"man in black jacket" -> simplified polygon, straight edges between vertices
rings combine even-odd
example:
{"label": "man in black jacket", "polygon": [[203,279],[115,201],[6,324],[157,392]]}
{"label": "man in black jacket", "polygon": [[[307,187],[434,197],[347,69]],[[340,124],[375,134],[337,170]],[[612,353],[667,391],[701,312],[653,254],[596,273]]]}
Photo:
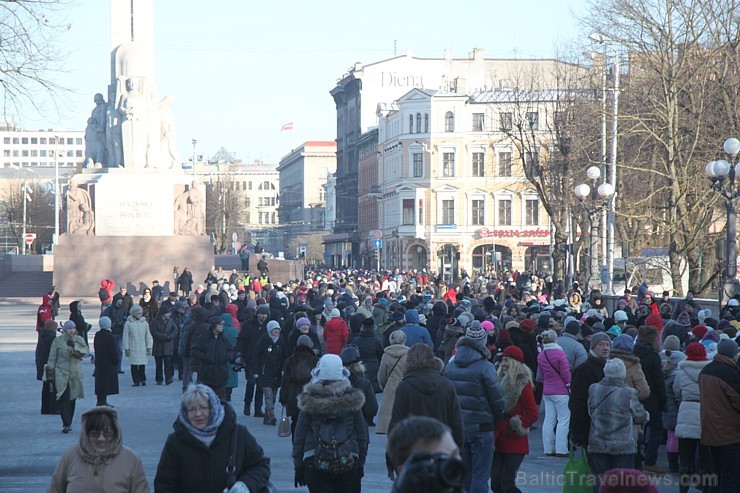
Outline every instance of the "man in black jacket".
{"label": "man in black jacket", "polygon": [[571,414],[570,429],[571,441],[578,446],[587,447],[591,421],[588,409],[589,386],[600,381],[604,378],[604,367],[608,358],[611,346],[611,338],[603,332],[598,332],[591,337],[590,348],[587,360],[576,368],[573,374],[571,382],[571,393],[569,403],[569,407]]}
{"label": "man in black jacket", "polygon": [[234,349],[229,341],[223,334],[224,324],[220,317],[210,317],[208,321],[210,330],[201,335],[192,348],[192,357],[200,363],[200,369],[198,375],[198,383],[202,383],[211,388],[222,401],[226,399],[225,386],[228,380],[229,372],[229,362],[234,360]]}
{"label": "man in black jacket", "polygon": [[255,317],[242,325],[242,329],[237,338],[237,351],[241,358],[244,367],[247,382],[244,401],[244,415],[248,417],[251,413],[250,408],[254,397],[255,409],[255,417],[264,417],[262,410],[263,397],[262,390],[256,385],[254,361],[255,356],[254,354],[257,344],[261,338],[267,335],[266,327],[269,317],[269,309],[266,305],[262,305],[257,309]]}
{"label": "man in black jacket", "polygon": [[657,456],[663,432],[662,413],[665,409],[667,401],[665,389],[665,380],[659,353],[660,347],[658,339],[658,329],[651,326],[641,326],[639,330],[633,353],[640,358],[640,363],[650,390],[650,396],[641,402],[650,415],[650,419],[647,427],[644,462],[643,470],[655,474],[664,475],[668,473],[657,466]]}

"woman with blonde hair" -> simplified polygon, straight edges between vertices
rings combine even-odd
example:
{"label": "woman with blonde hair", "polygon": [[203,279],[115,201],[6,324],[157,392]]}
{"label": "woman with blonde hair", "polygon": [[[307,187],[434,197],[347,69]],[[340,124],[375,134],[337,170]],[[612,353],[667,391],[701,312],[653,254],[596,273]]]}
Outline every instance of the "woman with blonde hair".
{"label": "woman with blonde hair", "polygon": [[390,334],[389,339],[391,344],[384,349],[384,353],[381,360],[377,377],[381,389],[383,389],[376,429],[376,434],[387,434],[389,428],[395,396],[396,390],[403,377],[409,348],[405,346],[406,338],[406,334],[400,330],[396,330]]}
{"label": "woman with blonde hair", "polygon": [[494,426],[494,456],[491,471],[492,489],[494,493],[520,492],[516,485],[516,478],[518,470],[524,458],[529,452],[528,435],[531,427],[538,419],[538,410],[534,396],[531,371],[524,361],[524,355],[521,349],[516,346],[508,346],[503,352],[498,374],[505,401],[505,419]]}

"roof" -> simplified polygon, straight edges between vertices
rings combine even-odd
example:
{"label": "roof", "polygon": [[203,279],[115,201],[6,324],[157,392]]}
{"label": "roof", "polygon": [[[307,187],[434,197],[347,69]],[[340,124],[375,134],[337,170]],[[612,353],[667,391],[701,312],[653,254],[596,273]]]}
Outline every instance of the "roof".
{"label": "roof", "polygon": [[537,101],[544,102],[581,97],[595,97],[594,90],[585,89],[579,90],[553,89],[545,89],[541,90],[533,89],[500,89],[491,91],[476,91],[469,96],[472,103],[514,103],[520,101],[534,102]]}

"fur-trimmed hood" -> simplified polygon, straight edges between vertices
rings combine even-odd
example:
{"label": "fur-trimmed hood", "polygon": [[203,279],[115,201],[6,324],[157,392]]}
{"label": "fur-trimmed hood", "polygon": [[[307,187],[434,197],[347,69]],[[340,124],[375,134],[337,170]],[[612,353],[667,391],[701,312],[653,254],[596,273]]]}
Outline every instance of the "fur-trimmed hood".
{"label": "fur-trimmed hood", "polygon": [[409,355],[412,353],[408,353],[405,366],[404,375],[407,375],[409,372],[427,369],[431,369],[440,374],[445,365],[442,360],[436,357],[428,358],[424,359],[420,358],[414,358]]}
{"label": "fur-trimmed hood", "polygon": [[476,361],[483,359],[490,360],[491,354],[489,350],[483,345],[463,335],[456,343],[456,351],[454,360],[454,364],[459,367],[465,367],[469,366]]}
{"label": "fur-trimmed hood", "polygon": [[311,414],[318,415],[337,415],[355,412],[362,409],[365,402],[365,397],[362,391],[353,388],[348,380],[341,380],[332,382],[308,384],[304,386],[304,390],[298,397],[298,408]]}
{"label": "fur-trimmed hood", "polygon": [[626,367],[632,366],[632,365],[640,363],[640,359],[636,356],[630,352],[623,350],[611,348],[609,355],[609,359],[613,359],[616,358],[622,360],[625,364]]}
{"label": "fur-trimmed hood", "polygon": [[505,411],[507,412],[513,409],[516,405],[526,384],[531,382],[531,376],[526,372],[521,372],[515,375],[509,372],[500,380],[501,387],[504,395],[505,407]]}

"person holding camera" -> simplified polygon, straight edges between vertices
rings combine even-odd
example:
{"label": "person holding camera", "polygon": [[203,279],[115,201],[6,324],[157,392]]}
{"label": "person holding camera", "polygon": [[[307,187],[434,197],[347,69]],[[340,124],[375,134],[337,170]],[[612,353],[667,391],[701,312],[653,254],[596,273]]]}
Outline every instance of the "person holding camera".
{"label": "person holding camera", "polygon": [[82,379],[83,374],[81,365],[82,357],[89,355],[89,350],[83,338],[77,335],[76,324],[70,320],[64,323],[62,336],[56,338],[52,344],[47,365],[47,380],[54,381],[56,388],[56,398],[58,402],[63,426],[62,432],[68,434],[71,430],[71,425],[74,417],[76,398],[84,398],[84,389]]}
{"label": "person holding camera", "polygon": [[462,493],[464,489],[466,469],[461,457],[460,449],[453,438],[449,427],[436,419],[424,416],[412,416],[401,421],[392,429],[388,437],[387,452],[397,477],[392,489],[392,493]]}

